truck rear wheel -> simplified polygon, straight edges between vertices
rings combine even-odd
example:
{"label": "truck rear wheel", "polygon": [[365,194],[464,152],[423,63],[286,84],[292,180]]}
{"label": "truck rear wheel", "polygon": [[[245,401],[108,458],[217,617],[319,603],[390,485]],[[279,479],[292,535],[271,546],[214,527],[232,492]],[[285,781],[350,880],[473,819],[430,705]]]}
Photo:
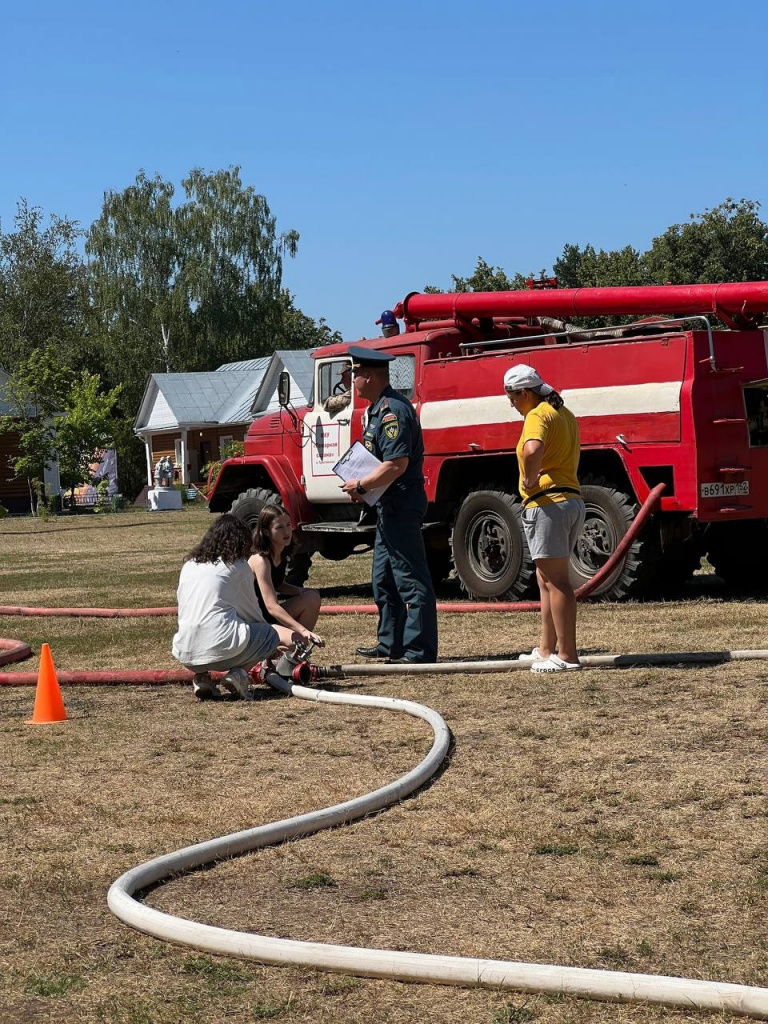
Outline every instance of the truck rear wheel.
{"label": "truck rear wheel", "polygon": [[462,587],[471,598],[484,600],[520,599],[527,595],[535,582],[535,568],[526,543],[521,522],[521,505],[518,499],[507,492],[489,487],[471,492],[465,497],[458,511],[452,530],[451,543],[453,562]]}
{"label": "truck rear wheel", "polygon": [[[634,519],[637,506],[632,496],[612,486],[605,479],[585,476],[581,484],[581,491],[586,507],[586,519],[570,560],[570,573],[572,585],[576,589],[593,577],[614,552]],[[618,600],[637,593],[648,581],[649,574],[655,574],[655,559],[651,558],[648,549],[650,538],[647,529],[632,545],[626,557],[591,595],[606,600]]]}
{"label": "truck rear wheel", "polygon": [[[282,508],[283,504],[278,494],[265,488],[251,488],[240,494],[231,505],[230,512],[246,523],[251,529],[255,528],[260,513],[263,507],[268,504],[273,504]],[[296,586],[303,586],[308,579],[311,567],[312,553],[297,546],[289,559],[285,579],[287,583]]]}

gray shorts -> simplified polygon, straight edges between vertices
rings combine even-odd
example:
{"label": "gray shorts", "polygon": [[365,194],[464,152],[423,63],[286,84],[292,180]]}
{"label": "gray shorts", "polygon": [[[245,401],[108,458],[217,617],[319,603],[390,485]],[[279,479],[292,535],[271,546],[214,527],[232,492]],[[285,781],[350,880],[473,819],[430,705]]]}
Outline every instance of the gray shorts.
{"label": "gray shorts", "polygon": [[256,622],[249,625],[249,641],[245,648],[237,654],[230,657],[198,665],[187,665],[183,666],[194,672],[215,671],[228,671],[234,668],[249,668],[265,659],[275,651],[280,642],[278,635],[272,626],[266,623]]}
{"label": "gray shorts", "polygon": [[522,513],[522,520],[526,538],[531,556],[534,561],[551,558],[568,558],[574,548],[585,519],[585,504],[582,498],[574,497],[561,502],[553,502],[540,506],[534,506],[524,509]]}

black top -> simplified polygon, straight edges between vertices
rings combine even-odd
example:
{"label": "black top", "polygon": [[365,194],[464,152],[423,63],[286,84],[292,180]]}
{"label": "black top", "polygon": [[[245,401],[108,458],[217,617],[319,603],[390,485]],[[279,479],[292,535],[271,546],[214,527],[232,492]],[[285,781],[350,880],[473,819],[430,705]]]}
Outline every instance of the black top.
{"label": "black top", "polygon": [[[284,558],[279,565],[275,565],[270,556],[265,556],[270,567],[271,579],[274,591],[278,595],[279,587],[284,583],[287,567],[287,559]],[[254,584],[256,593],[262,612],[267,623],[274,624],[277,620],[268,612],[258,584],[258,580],[254,575]]]}

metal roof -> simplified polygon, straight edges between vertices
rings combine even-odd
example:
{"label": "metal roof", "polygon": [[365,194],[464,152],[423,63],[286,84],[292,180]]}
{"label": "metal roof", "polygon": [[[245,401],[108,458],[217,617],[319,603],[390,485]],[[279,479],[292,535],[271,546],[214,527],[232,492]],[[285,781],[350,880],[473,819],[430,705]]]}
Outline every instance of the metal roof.
{"label": "metal roof", "polygon": [[[274,353],[281,361],[284,368],[290,374],[292,381],[296,386],[304,401],[308,400],[312,388],[314,372],[314,363],[311,356],[312,350],[305,349],[303,350],[278,350]],[[299,397],[291,387],[294,394],[293,404],[299,404],[294,399]]]}
{"label": "metal roof", "polygon": [[277,407],[276,389],[278,373],[284,368],[291,375],[293,403],[298,405],[307,400],[311,390],[313,375],[313,364],[309,350],[279,350],[269,356],[225,364],[215,371],[191,373],[152,373],[147,385],[134,426],[136,432],[174,430],[181,425],[209,424],[230,425],[249,423],[254,416]]}

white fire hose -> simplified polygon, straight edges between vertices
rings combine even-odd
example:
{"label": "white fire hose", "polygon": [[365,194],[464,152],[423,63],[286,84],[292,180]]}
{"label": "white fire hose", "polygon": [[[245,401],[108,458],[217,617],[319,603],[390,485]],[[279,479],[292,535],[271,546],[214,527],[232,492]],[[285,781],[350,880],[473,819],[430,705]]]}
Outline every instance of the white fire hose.
{"label": "white fire hose", "polygon": [[513,989],[531,993],[557,993],[606,1001],[647,1003],[724,1012],[768,1021],[768,989],[728,983],[541,964],[425,954],[289,940],[219,928],[176,917],[144,905],[134,895],[171,876],[220,860],[356,820],[401,800],[432,778],[448,752],[451,732],[438,712],[412,701],[383,697],[334,693],[296,685],[271,672],[266,678],[271,686],[300,699],[401,711],[428,722],[435,736],[429,753],[415,769],[373,792],[327,808],[203,842],[154,859],[127,871],[111,885],[107,898],[111,911],[126,924],[150,935],[201,950],[278,965],[297,965],[362,976],[414,982]]}

